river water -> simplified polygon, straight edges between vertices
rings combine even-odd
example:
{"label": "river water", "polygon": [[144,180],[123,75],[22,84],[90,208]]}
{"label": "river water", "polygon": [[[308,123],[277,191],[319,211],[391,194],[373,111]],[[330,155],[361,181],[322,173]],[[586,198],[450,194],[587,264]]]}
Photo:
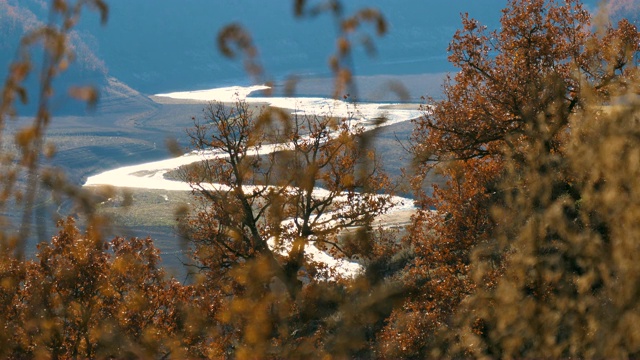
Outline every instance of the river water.
{"label": "river water", "polygon": [[[250,103],[263,104],[288,110],[294,113],[310,115],[329,116],[349,119],[352,126],[362,126],[366,131],[407,121],[422,116],[422,111],[403,108],[401,104],[383,103],[361,103],[355,104],[339,100],[319,97],[250,97],[250,93],[267,89],[267,86],[259,86],[242,87],[238,86],[195,91],[158,94],[154,97],[186,100],[215,101],[228,103],[240,100]],[[223,157],[225,154],[213,151],[190,152],[182,156],[112,169],[88,177],[84,186],[99,186],[104,185],[127,188],[175,191],[192,191],[188,183],[166,178],[165,174],[181,166],[204,160]],[[312,246],[307,246],[306,253],[312,260],[326,263],[335,267],[341,275],[350,276],[358,272],[361,267],[357,262],[334,258]],[[394,206],[390,208],[387,214],[395,212],[404,212],[415,208],[412,199],[395,196],[392,199]],[[268,144],[255,149],[255,155],[262,155],[288,149],[290,144]],[[322,197],[326,195],[326,190],[318,188],[313,191],[313,197]],[[221,184],[208,184],[213,188],[221,188]],[[383,124],[375,120],[385,118]]]}

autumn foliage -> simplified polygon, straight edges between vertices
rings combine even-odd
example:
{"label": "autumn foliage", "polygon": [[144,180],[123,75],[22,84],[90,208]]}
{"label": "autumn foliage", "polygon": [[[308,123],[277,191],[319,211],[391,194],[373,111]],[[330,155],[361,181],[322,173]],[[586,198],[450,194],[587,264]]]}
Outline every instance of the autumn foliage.
{"label": "autumn foliage", "polygon": [[[419,174],[414,181],[417,189],[421,189],[425,172],[436,171],[449,178],[446,187],[435,187],[431,196],[422,195],[423,208],[408,239],[419,255],[406,279],[410,285],[419,278],[421,291],[393,316],[385,335],[385,352],[393,356],[440,355],[457,341],[460,329],[451,325],[458,315],[468,319],[469,344],[490,343],[484,352],[462,352],[462,356],[603,356],[606,352],[584,353],[589,346],[571,337],[578,324],[561,311],[553,313],[557,320],[535,318],[542,313],[534,311],[531,318],[522,317],[528,299],[535,310],[539,300],[555,303],[578,300],[580,293],[574,292],[561,300],[550,295],[560,291],[567,291],[574,278],[561,284],[548,278],[546,272],[569,276],[586,271],[580,261],[562,251],[580,251],[558,245],[556,237],[586,236],[589,231],[600,231],[593,218],[575,227],[572,234],[559,234],[552,230],[555,222],[535,215],[550,210],[560,200],[583,205],[583,194],[573,169],[563,168],[571,149],[594,145],[581,142],[581,131],[590,129],[585,125],[593,110],[603,115],[601,122],[614,121],[603,108],[620,101],[620,91],[634,93],[637,82],[638,31],[624,19],[615,26],[605,23],[592,24],[590,15],[578,1],[511,1],[503,13],[500,30],[490,32],[475,20],[463,16],[463,28],[456,33],[450,47],[450,61],[460,69],[444,86],[444,100],[431,103],[424,117],[415,122],[413,150],[417,158]],[[491,300],[493,296],[506,296],[513,300],[514,311],[500,315],[501,303]],[[517,322],[522,327],[510,329],[520,342],[511,345],[504,323]],[[530,243],[518,243],[518,231],[530,241],[539,241],[540,252],[532,251]],[[514,274],[514,262],[530,263],[529,271]],[[523,286],[519,298],[504,284]],[[567,221],[579,222],[578,215],[566,208]],[[475,306],[459,308],[470,299],[476,299]],[[542,271],[549,282],[540,289]],[[498,332],[507,336],[485,340]],[[578,172],[592,173],[593,169],[585,167]],[[533,324],[545,323],[545,331]],[[450,334],[445,342],[439,333]],[[543,338],[551,333],[557,334],[553,339]],[[491,323],[482,315],[490,312]],[[537,223],[539,233],[530,233]]]}
{"label": "autumn foliage", "polygon": [[[443,85],[444,99],[426,99],[423,118],[415,120],[411,151],[417,167],[413,182],[419,207],[411,226],[399,233],[373,228],[371,219],[391,206],[390,185],[362,127],[352,127],[348,118],[311,116],[258,108],[241,101],[231,104],[210,103],[188,132],[195,150],[219,155],[179,171],[192,186],[196,205],[180,213],[180,228],[193,255],[194,276],[182,284],[166,274],[152,239],[103,238],[105,220],[95,212],[92,195],[66,181],[62,172],[42,167],[42,160],[56,152],[43,141],[49,122],[55,121],[48,103],[54,78],[62,75],[74,58],[66,37],[87,5],[107,20],[107,6],[101,1],[55,1],[51,4],[53,23],[26,36],[4,86],[0,109],[0,132],[15,115],[15,101],[29,99],[22,82],[32,69],[29,47],[44,43],[45,53],[42,93],[37,94],[39,109],[32,122],[14,135],[15,151],[2,151],[0,210],[21,212],[19,225],[3,219],[0,243],[0,358],[324,358],[523,357],[584,358],[637,357],[640,352],[639,309],[640,239],[640,82],[638,68],[640,32],[625,18],[613,25],[605,15],[590,14],[578,0],[510,0],[501,17],[501,29],[492,31],[465,15],[450,45],[448,58],[459,70]],[[338,1],[319,7],[305,1],[293,1],[295,16],[333,16],[339,25],[336,46],[329,65],[336,78],[336,93],[354,90],[351,47],[361,45],[373,51],[366,25],[372,25],[376,37],[388,31],[382,13],[366,8],[348,16]],[[72,199],[82,216],[57,219],[58,233],[39,245],[34,258],[25,257],[24,240],[33,229],[33,206],[37,189],[45,189],[56,199]],[[237,23],[220,31],[217,43],[227,56],[240,56],[253,80],[266,81],[251,36]],[[365,267],[351,278],[306,256],[317,247],[345,260],[356,255]],[[94,89],[73,89],[70,94],[89,103],[97,99]],[[442,187],[425,183],[426,175],[435,171],[448,181]]]}

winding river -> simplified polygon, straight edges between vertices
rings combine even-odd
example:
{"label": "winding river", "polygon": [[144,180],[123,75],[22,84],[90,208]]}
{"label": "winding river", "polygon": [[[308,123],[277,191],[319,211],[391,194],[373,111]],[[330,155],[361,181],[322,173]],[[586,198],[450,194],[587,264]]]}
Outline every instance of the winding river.
{"label": "winding river", "polygon": [[[368,130],[383,126],[387,126],[410,120],[421,116],[422,112],[417,110],[403,109],[399,104],[383,103],[359,103],[355,105],[344,101],[318,97],[249,97],[252,92],[269,89],[265,86],[258,85],[247,87],[237,86],[198,91],[180,92],[154,95],[158,97],[164,97],[174,99],[227,102],[243,100],[249,103],[263,104],[288,110],[301,114],[338,117],[349,119],[352,125],[359,125]],[[191,191],[191,187],[188,183],[165,178],[165,174],[182,166],[207,159],[213,159],[226,156],[222,153],[213,151],[198,152],[194,151],[178,157],[113,169],[89,177],[83,186],[106,186],[146,189],[155,189],[181,191]],[[359,263],[342,259],[336,259],[312,246],[306,246],[306,254],[311,260],[326,263],[335,268],[337,273],[343,276],[352,276],[362,269]],[[386,214],[386,219],[395,212],[410,211],[414,209],[413,200],[396,196],[392,198],[393,205]],[[269,144],[254,150],[256,155],[263,155],[289,148],[288,144]],[[317,187],[313,192],[314,197],[321,197],[327,192]],[[221,184],[208,184],[213,188],[221,188]],[[377,124],[380,118],[387,119],[381,124]],[[286,245],[279,251],[287,251]]]}

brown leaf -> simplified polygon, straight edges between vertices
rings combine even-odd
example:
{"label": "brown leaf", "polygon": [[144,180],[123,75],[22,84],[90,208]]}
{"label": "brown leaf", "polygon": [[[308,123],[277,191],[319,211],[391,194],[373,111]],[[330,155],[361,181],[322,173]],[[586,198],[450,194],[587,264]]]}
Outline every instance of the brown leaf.
{"label": "brown leaf", "polygon": [[78,87],[74,86],[69,89],[69,95],[74,98],[82,101],[87,102],[89,107],[94,107],[97,103],[99,96],[98,90],[92,86]]}

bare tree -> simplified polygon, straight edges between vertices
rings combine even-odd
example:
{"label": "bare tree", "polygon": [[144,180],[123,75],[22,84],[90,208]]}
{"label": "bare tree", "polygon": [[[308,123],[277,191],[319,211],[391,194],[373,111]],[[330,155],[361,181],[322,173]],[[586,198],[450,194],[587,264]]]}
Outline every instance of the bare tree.
{"label": "bare tree", "polygon": [[[301,287],[299,272],[306,272],[307,276],[314,274],[320,269],[305,258],[305,249],[312,245],[345,255],[338,241],[338,233],[347,227],[364,226],[391,206],[391,196],[378,194],[390,184],[382,171],[373,151],[362,146],[363,127],[351,123],[351,119],[311,115],[287,115],[280,111],[258,111],[242,100],[228,107],[221,103],[210,103],[205,107],[202,120],[194,119],[195,126],[187,131],[195,148],[206,158],[200,163],[187,169],[183,173],[200,199],[198,212],[182,220],[183,229],[195,246],[195,257],[202,266],[219,276],[234,266],[259,256],[269,260],[273,274],[285,284],[290,295],[294,297]],[[277,114],[280,122],[274,122]]]}

